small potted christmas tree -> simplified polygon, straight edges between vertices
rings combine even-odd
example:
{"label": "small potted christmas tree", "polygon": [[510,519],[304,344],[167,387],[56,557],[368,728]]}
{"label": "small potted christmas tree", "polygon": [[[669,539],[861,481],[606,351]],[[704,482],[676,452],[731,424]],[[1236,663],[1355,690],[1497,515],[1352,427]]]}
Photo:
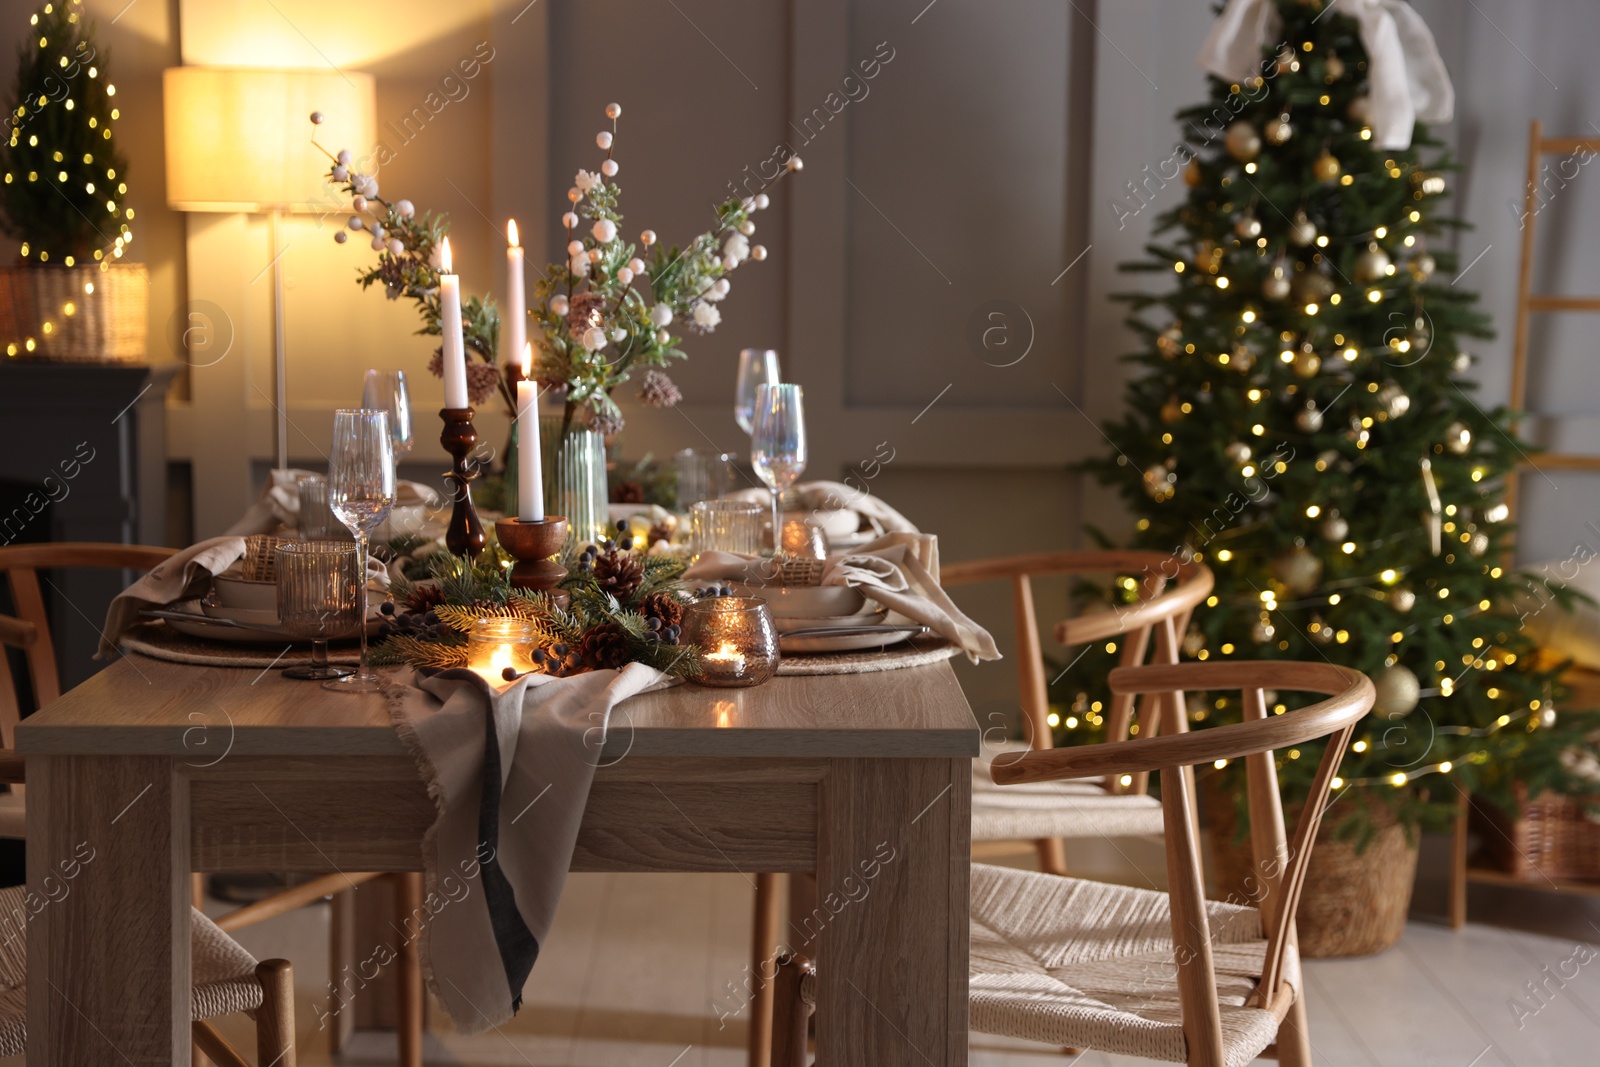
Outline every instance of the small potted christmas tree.
{"label": "small potted christmas tree", "polygon": [[135,212],[125,205],[127,164],[114,143],[113,128],[119,114],[104,52],[96,48],[81,0],[48,3],[30,17],[30,31],[19,54],[16,78],[0,135],[0,228],[21,242],[18,264],[0,269],[0,340],[8,357],[87,361],[143,359],[149,278],[143,266],[122,261],[134,237],[130,224]]}

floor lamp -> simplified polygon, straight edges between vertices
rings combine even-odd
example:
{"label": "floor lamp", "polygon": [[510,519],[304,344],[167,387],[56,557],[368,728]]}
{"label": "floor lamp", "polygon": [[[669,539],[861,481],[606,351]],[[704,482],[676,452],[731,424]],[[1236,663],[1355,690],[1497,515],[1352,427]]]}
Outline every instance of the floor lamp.
{"label": "floor lamp", "polygon": [[277,468],[288,468],[287,370],[280,224],[285,213],[332,215],[337,227],[346,213],[343,197],[326,179],[330,161],[312,142],[311,112],[322,112],[326,121],[315,129],[320,143],[354,147],[375,144],[375,93],[372,75],[321,69],[277,69],[187,66],[167,69],[163,76],[167,199],[174,211],[267,214],[271,217],[271,269],[273,276],[275,451]]}

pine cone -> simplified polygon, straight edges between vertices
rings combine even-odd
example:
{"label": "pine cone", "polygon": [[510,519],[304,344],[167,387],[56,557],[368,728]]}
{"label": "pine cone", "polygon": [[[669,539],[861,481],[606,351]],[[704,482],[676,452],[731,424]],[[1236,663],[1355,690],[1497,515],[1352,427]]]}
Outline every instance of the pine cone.
{"label": "pine cone", "polygon": [[683,602],[670,592],[657,591],[649,594],[641,601],[639,610],[646,618],[659,620],[662,628],[681,624],[683,615]]}
{"label": "pine cone", "polygon": [[575,338],[580,338],[587,329],[597,326],[605,327],[605,298],[597,293],[587,291],[572,295],[570,300],[567,321],[569,333]]}
{"label": "pine cone", "polygon": [[675,531],[675,524],[666,522],[660,522],[653,525],[649,530],[646,538],[647,546],[653,547],[659,541],[666,541],[670,543]]}
{"label": "pine cone", "polygon": [[597,555],[593,564],[593,574],[600,589],[613,595],[620,603],[628,603],[636,593],[644,577],[643,565],[632,553],[618,550],[614,547]]}
{"label": "pine cone", "polygon": [[579,653],[585,665],[594,669],[620,668],[631,660],[629,637],[621,625],[614,622],[602,622],[585,631],[579,643]]}
{"label": "pine cone", "polygon": [[651,369],[644,374],[640,395],[640,400],[647,405],[662,408],[673,407],[682,400],[682,393],[669,376],[662,371]]}
{"label": "pine cone", "polygon": [[617,483],[612,489],[610,495],[612,503],[643,504],[645,495],[642,485],[638,481],[629,480]]}
{"label": "pine cone", "polygon": [[445,595],[441,587],[436,584],[421,584],[413,587],[412,591],[405,601],[405,607],[408,612],[423,614],[444,603]]}

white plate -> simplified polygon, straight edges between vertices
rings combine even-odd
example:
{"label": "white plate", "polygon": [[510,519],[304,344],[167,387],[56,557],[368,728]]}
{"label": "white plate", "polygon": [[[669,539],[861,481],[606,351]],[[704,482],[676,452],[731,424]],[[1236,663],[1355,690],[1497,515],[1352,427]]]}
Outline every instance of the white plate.
{"label": "white plate", "polygon": [[[170,606],[168,610],[192,615],[192,619],[166,619],[167,624],[180,633],[204,639],[233,643],[256,644],[263,643],[305,645],[311,644],[309,638],[291,637],[276,627],[238,626],[226,625],[201,613],[196,600]],[[368,620],[368,637],[375,636],[382,619],[375,612]]]}
{"label": "white plate", "polygon": [[780,635],[779,642],[781,651],[786,654],[820,653],[864,650],[890,646],[903,642],[913,635],[909,630],[886,634],[876,633],[796,638]]}
{"label": "white plate", "polygon": [[268,611],[276,620],[276,582],[250,580],[239,577],[237,564],[230,571],[215,576],[212,580],[212,599],[219,607],[252,611]]}
{"label": "white plate", "polygon": [[888,614],[887,609],[871,604],[869,608],[855,614],[814,618],[784,617],[774,617],[774,623],[780,634],[790,631],[813,628],[839,628],[881,624]]}
{"label": "white plate", "polygon": [[759,585],[732,582],[728,583],[740,595],[765,599],[774,618],[801,618],[812,619],[851,615],[865,611],[867,604],[865,596],[855,589],[844,586],[791,586]]}

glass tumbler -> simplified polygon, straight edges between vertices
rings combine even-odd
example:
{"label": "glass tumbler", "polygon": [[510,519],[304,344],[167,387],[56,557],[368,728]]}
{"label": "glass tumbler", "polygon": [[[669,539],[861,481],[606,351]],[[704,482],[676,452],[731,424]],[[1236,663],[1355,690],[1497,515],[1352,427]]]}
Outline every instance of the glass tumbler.
{"label": "glass tumbler", "polygon": [[765,509],[762,505],[738,500],[720,499],[700,501],[692,506],[691,513],[691,550],[696,557],[707,551],[717,551],[753,556],[758,553]]}
{"label": "glass tumbler", "polygon": [[312,639],[312,663],[287,668],[281,673],[288,678],[325,681],[354,675],[352,668],[330,665],[327,656],[328,639],[351,636],[360,624],[361,581],[358,546],[352,542],[322,540],[285,542],[275,548],[276,583],[279,625],[289,636]]}
{"label": "glass tumbler", "polygon": [[328,540],[344,530],[337,522],[329,506],[327,481],[324,476],[313,474],[299,477],[296,483],[299,502],[298,528],[301,540]]}

